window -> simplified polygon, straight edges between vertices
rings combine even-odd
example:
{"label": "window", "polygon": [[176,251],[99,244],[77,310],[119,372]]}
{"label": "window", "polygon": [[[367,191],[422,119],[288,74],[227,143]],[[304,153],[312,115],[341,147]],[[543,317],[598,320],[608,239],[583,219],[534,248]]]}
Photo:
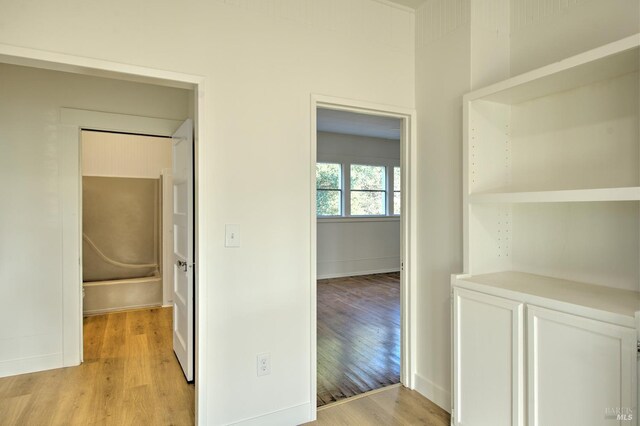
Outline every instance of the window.
{"label": "window", "polygon": [[400,215],[401,211],[401,178],[400,167],[393,167],[393,215]]}
{"label": "window", "polygon": [[351,208],[350,214],[356,216],[363,216],[386,215],[386,167],[382,166],[357,165],[352,164],[350,168],[350,200]]}
{"label": "window", "polygon": [[342,213],[342,168],[341,164],[331,163],[317,163],[316,178],[317,184],[317,216],[340,216]]}

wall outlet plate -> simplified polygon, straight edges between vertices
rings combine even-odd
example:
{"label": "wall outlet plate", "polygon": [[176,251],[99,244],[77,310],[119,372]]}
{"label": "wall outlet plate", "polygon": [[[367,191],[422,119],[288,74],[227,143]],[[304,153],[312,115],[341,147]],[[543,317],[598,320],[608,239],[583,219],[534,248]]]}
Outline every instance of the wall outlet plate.
{"label": "wall outlet plate", "polygon": [[262,376],[267,375],[271,373],[271,364],[270,353],[262,353],[257,355],[257,375]]}

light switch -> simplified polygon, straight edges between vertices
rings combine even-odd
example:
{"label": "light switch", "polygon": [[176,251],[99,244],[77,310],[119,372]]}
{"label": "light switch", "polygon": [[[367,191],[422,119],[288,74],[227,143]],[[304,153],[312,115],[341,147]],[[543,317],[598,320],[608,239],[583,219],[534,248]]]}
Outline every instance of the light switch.
{"label": "light switch", "polygon": [[225,228],[225,247],[240,247],[240,236],[239,225],[235,224],[227,224]]}

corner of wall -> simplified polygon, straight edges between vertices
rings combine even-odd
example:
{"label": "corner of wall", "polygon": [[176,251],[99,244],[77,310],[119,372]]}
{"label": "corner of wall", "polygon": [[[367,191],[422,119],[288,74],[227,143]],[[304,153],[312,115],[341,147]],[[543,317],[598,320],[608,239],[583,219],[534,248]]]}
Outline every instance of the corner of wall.
{"label": "corner of wall", "polygon": [[451,393],[418,373],[414,374],[414,380],[415,390],[449,413],[451,413]]}

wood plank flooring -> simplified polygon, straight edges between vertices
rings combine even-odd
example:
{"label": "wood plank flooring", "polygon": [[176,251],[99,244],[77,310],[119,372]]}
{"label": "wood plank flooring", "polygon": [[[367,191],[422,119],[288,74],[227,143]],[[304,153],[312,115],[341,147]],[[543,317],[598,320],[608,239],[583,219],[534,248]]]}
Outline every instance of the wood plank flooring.
{"label": "wood plank flooring", "polygon": [[317,405],[319,406],[400,382],[400,281],[399,273],[389,273],[353,277],[319,280],[317,284]]}
{"label": "wood plank flooring", "polygon": [[0,379],[0,425],[194,425],[194,386],[187,384],[172,349],[172,308],[159,308],[88,317],[84,319],[84,363],[79,366],[21,375]]}
{"label": "wood plank flooring", "polygon": [[317,420],[306,425],[321,426],[386,425],[413,425],[436,426],[448,426],[450,422],[450,417],[448,413],[418,393],[410,390],[400,385],[367,394],[362,396],[344,400],[318,409]]}

